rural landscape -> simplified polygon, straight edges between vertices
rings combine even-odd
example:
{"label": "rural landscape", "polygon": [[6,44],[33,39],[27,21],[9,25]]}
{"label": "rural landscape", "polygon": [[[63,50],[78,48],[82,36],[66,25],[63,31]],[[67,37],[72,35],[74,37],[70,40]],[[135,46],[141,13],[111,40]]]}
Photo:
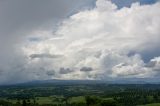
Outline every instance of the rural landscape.
{"label": "rural landscape", "polygon": [[160,84],[109,84],[99,81],[44,81],[42,82],[33,82],[20,84],[12,85],[1,86],[0,89],[0,106],[160,106]]}

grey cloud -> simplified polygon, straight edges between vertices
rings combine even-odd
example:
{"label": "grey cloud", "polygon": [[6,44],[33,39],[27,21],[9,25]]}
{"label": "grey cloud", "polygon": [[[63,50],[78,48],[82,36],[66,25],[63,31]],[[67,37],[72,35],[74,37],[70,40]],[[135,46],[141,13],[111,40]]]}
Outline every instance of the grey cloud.
{"label": "grey cloud", "polygon": [[[155,68],[154,71],[160,72],[160,68]],[[157,74],[160,75],[160,73]]]}
{"label": "grey cloud", "polygon": [[145,66],[145,67],[149,67],[150,68],[155,67],[156,63],[156,61],[152,61],[148,62]]}
{"label": "grey cloud", "polygon": [[49,71],[48,71],[45,73],[49,76],[51,76],[55,75],[55,71],[53,70]]}
{"label": "grey cloud", "polygon": [[59,71],[60,74],[67,74],[72,72],[74,71],[69,68],[60,68]]}
{"label": "grey cloud", "polygon": [[[80,0],[28,0],[0,0],[0,51],[1,49],[0,56],[0,68],[3,69],[6,74],[7,75],[3,75],[4,77],[0,76],[2,83],[2,80],[8,82],[12,81],[13,76],[12,78],[6,73],[11,73],[9,74],[15,76],[20,76],[16,71],[17,69],[12,68],[13,64],[21,64],[21,63],[26,61],[24,55],[23,57],[24,54],[21,49],[23,44],[27,40],[26,37],[30,36],[30,35],[33,31],[42,30],[51,30],[55,31],[58,23],[65,18],[78,11],[84,7],[90,7],[90,3],[91,3],[95,0],[85,0],[85,2]],[[33,57],[37,57],[38,59],[38,56],[46,58],[51,58],[56,57],[58,56],[42,55],[33,55]],[[31,70],[29,70],[28,74],[29,74]],[[17,62],[20,60],[22,62]],[[36,39],[31,39],[31,40],[35,40]],[[31,79],[33,78],[29,78],[27,79]],[[34,34],[33,37],[34,38]]]}
{"label": "grey cloud", "polygon": [[101,54],[102,55],[101,51],[97,51],[99,52],[96,52],[94,56],[97,58],[100,58]]}
{"label": "grey cloud", "polygon": [[35,1],[29,0],[25,1],[19,0],[9,1],[11,0],[4,0],[6,1],[1,1],[0,8],[0,23],[1,23],[0,27],[1,37],[3,36],[5,37],[6,35],[13,34],[9,36],[11,36],[18,31],[22,30],[26,32],[27,31],[37,28],[44,25],[45,27],[42,28],[49,28],[46,26],[53,26],[54,23],[68,16],[71,12],[75,11],[81,7],[84,6],[88,6],[86,5],[94,0],[86,0],[85,2],[81,2],[81,0],[44,0],[33,0]]}
{"label": "grey cloud", "polygon": [[147,49],[140,51],[139,54],[141,54],[142,57],[145,63],[146,62],[147,63],[148,62],[155,57],[158,57],[160,54],[160,48],[159,50],[160,46],[158,38],[157,41],[155,41],[150,43],[146,42],[148,43],[143,45],[146,46],[144,45],[148,45]]}
{"label": "grey cloud", "polygon": [[145,65],[146,68],[150,68],[152,71],[159,72],[156,74],[159,74],[160,70],[160,60],[159,59],[160,57],[156,57],[153,59]]}
{"label": "grey cloud", "polygon": [[80,70],[80,71],[87,72],[94,70],[91,68],[93,67],[82,67]]}
{"label": "grey cloud", "polygon": [[35,58],[59,58],[63,56],[64,55],[57,55],[51,54],[47,54],[43,53],[45,54],[32,54],[31,53],[30,58],[34,59]]}

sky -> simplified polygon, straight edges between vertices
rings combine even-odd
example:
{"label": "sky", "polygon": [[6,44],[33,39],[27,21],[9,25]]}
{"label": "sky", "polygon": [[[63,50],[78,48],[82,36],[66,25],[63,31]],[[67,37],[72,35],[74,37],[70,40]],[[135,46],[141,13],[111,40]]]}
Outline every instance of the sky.
{"label": "sky", "polygon": [[0,0],[0,84],[7,84],[23,82],[35,80],[61,79],[66,80],[106,80],[122,78],[130,78],[134,79],[143,78],[150,78],[151,80],[159,77],[160,73],[160,10],[160,0],[82,0],[26,0]]}

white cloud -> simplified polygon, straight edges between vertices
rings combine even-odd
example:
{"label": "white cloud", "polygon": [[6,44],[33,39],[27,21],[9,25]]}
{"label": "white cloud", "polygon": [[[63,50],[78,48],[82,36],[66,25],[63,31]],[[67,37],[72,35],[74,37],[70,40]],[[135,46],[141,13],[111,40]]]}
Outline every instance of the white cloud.
{"label": "white cloud", "polygon": [[[124,77],[139,77],[137,78],[153,77],[157,72],[153,70],[153,67],[147,67],[147,63],[143,61],[141,53],[154,47],[159,47],[160,43],[159,41],[160,37],[160,11],[158,11],[160,8],[160,2],[150,5],[139,5],[138,3],[132,4],[131,8],[125,7],[121,9],[117,9],[116,5],[107,0],[97,0],[95,8],[90,10],[84,10],[77,13],[71,16],[67,19],[62,22],[54,34],[47,34],[47,38],[43,36],[43,31],[36,31],[39,33],[34,33],[33,37],[37,35],[41,40],[36,42],[28,41],[24,44],[22,48],[23,52],[26,57],[26,70],[32,70],[35,72],[26,72],[27,74],[32,73],[34,75],[38,75],[39,79],[47,78],[47,74],[44,74],[49,72],[54,76],[49,75],[49,78],[66,79],[102,79]],[[28,58],[34,54],[44,54],[49,58],[37,58],[35,59]],[[83,72],[79,70],[84,67],[91,67],[92,71]],[[61,74],[60,70],[63,66],[64,69],[73,70],[68,72],[65,74]],[[54,56],[57,55],[62,55],[62,57],[56,58],[50,58],[48,56]],[[132,51],[135,54],[129,55]],[[157,60],[157,58],[150,60],[153,61]],[[50,72],[49,70],[54,70],[54,72]],[[43,67],[43,70],[40,68]],[[157,65],[154,67],[158,67]]]}
{"label": "white cloud", "polygon": [[[137,3],[133,4],[130,8],[125,7],[121,9],[117,9],[116,5],[106,0],[97,0],[95,9],[89,10],[81,11],[69,17],[69,19],[64,20],[55,33],[54,38],[52,35],[46,40],[40,42],[36,42],[36,44],[32,44],[23,50],[30,51],[25,55],[30,55],[33,53],[39,53],[60,54],[65,57],[58,60],[52,59],[51,62],[50,67],[57,70],[61,67],[68,67],[75,70],[71,73],[66,73],[69,74],[62,77],[64,78],[71,79],[75,78],[75,74],[77,79],[90,78],[98,78],[98,79],[110,77],[148,77],[154,75],[151,69],[145,66],[145,64],[139,53],[158,45],[160,36],[159,37],[160,31],[159,32],[160,24],[160,12],[155,10],[160,10],[160,2],[152,5],[140,5]],[[92,67],[93,72],[89,72],[84,74],[80,71],[81,67]],[[136,53],[131,56],[127,55],[133,51]]]}

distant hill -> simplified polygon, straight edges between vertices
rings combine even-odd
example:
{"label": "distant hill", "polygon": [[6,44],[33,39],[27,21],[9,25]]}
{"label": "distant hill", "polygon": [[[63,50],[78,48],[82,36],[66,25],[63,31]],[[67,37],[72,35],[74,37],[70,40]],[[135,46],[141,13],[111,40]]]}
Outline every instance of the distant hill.
{"label": "distant hill", "polygon": [[39,80],[31,81],[22,83],[12,84],[8,84],[11,85],[24,85],[28,86],[31,85],[29,86],[34,85],[32,86],[37,85],[71,85],[86,84],[160,84],[159,78],[149,79],[151,78],[119,78],[121,79],[117,79],[101,80],[59,80],[55,79],[47,80]]}

